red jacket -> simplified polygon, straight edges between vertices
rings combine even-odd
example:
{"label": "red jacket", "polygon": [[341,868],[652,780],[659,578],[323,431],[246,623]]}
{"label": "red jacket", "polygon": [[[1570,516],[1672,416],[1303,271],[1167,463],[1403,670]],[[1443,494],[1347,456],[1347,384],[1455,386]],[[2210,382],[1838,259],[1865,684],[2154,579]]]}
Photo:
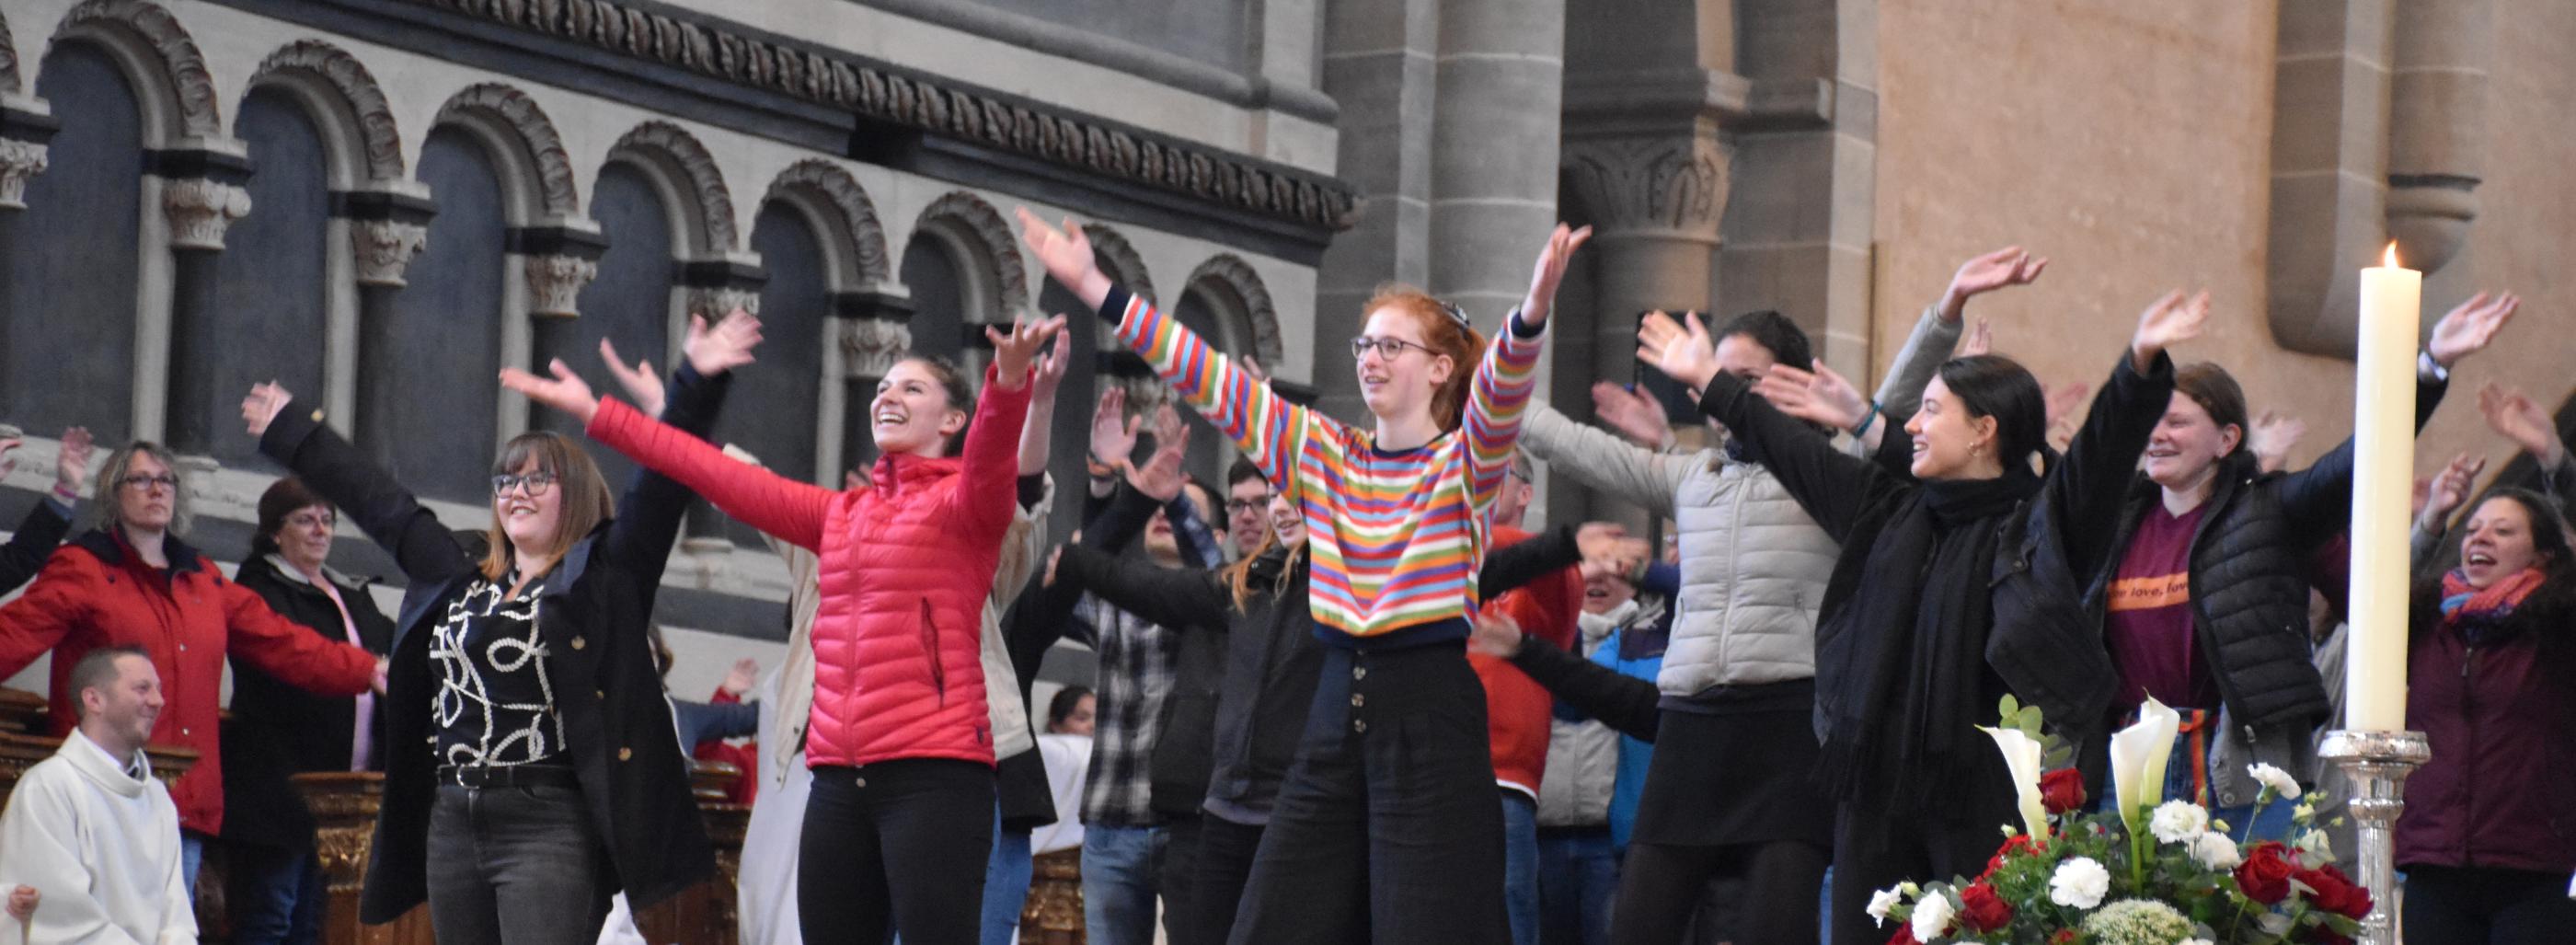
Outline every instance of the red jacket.
{"label": "red jacket", "polygon": [[[1490,747],[1498,783],[1525,789],[1534,800],[1540,785],[1550,739],[1553,698],[1547,690],[1508,662],[1471,650],[1468,658],[1486,690]],[[1570,567],[1546,574],[1485,604],[1484,612],[1509,615],[1526,634],[1572,652],[1584,590],[1578,572]],[[1533,535],[1510,526],[1494,526],[1488,551],[1531,539]]]}
{"label": "red jacket", "polygon": [[816,688],[806,746],[809,766],[854,766],[901,758],[948,758],[992,764],[994,756],[980,653],[981,616],[1016,502],[1017,444],[1030,392],[995,387],[989,373],[960,457],[935,459],[886,456],[877,461],[872,486],[841,493],[788,479],[728,457],[705,442],[663,427],[616,400],[604,400],[588,427],[591,436],[686,485],[725,512],[759,530],[818,553],[820,601],[812,636],[816,666]]}
{"label": "red jacket", "polygon": [[50,650],[51,723],[56,736],[68,733],[77,721],[77,700],[67,681],[72,668],[83,655],[101,646],[134,645],[147,650],[159,674],[165,705],[155,722],[150,742],[195,750],[200,757],[170,791],[183,828],[210,835],[220,833],[223,818],[222,769],[218,734],[222,676],[228,651],[282,681],[323,695],[344,696],[365,692],[372,684],[377,657],[358,646],[328,640],[275,614],[259,595],[223,577],[210,560],[172,536],[164,541],[171,568],[161,572],[142,563],[119,534],[97,529],[56,550],[26,594],[0,609],[0,679],[13,675]]}

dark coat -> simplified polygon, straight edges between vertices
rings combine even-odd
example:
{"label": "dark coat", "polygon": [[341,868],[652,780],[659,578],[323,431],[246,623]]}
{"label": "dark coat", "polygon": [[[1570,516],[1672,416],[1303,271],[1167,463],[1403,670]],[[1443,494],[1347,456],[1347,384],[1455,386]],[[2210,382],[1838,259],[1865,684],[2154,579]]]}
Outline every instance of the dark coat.
{"label": "dark coat", "polygon": [[[692,494],[674,480],[645,471],[620,498],[614,518],[574,545],[546,581],[538,630],[545,643],[548,671],[556,683],[569,758],[594,827],[606,845],[616,884],[640,910],[714,875],[715,865],[647,635],[656,591]],[[391,922],[426,899],[427,833],[437,787],[431,703],[437,682],[428,655],[429,629],[448,604],[480,577],[477,559],[463,542],[388,474],[300,402],[287,405],[262,438],[261,451],[294,471],[391,553],[410,581],[395,623],[386,717],[386,783],[359,911],[365,923]],[[700,437],[712,426],[727,378],[702,379],[684,365],[670,384],[664,421]]]}
{"label": "dark coat", "polygon": [[[352,770],[357,696],[321,696],[291,685],[236,654],[230,661],[234,682],[230,719],[222,732],[227,751],[224,786],[227,803],[224,840],[306,850],[313,844],[314,821],[288,776],[296,773]],[[340,610],[323,590],[268,555],[257,555],[241,563],[235,581],[259,595],[276,612],[307,632],[334,643],[346,640]],[[389,653],[394,629],[366,589],[373,581],[351,578],[326,569],[358,630],[360,644],[377,655]],[[384,715],[380,706],[373,716],[369,759],[356,759],[365,770],[382,770]]]}
{"label": "dark coat", "polygon": [[2408,657],[2407,728],[2425,733],[2433,756],[2406,781],[2407,805],[2395,828],[2396,864],[2513,869],[2564,875],[2576,869],[2576,753],[2576,592],[2563,568],[2510,615],[2486,645],[2474,646],[2440,620],[2438,582],[2415,591]]}
{"label": "dark coat", "polygon": [[0,596],[14,591],[39,573],[54,550],[69,533],[72,523],[55,505],[51,497],[41,498],[21,522],[7,543],[0,546]]}

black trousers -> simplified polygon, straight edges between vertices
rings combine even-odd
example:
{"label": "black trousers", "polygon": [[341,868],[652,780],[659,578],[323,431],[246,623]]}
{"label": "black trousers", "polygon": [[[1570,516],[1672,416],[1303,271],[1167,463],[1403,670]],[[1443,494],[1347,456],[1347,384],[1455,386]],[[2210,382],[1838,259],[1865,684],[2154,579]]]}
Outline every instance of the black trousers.
{"label": "black trousers", "polygon": [[1201,817],[1196,872],[1192,880],[1193,904],[1189,922],[1194,942],[1225,944],[1236,921],[1256,853],[1265,832],[1264,826],[1240,824],[1210,814]]}
{"label": "black trousers", "polygon": [[1163,905],[1162,921],[1167,945],[1223,945],[1222,937],[1212,940],[1197,938],[1191,918],[1199,907],[1196,884],[1198,856],[1202,843],[1204,815],[1173,817],[1161,823],[1165,833],[1164,848],[1158,864],[1157,886]]}
{"label": "black trousers", "polygon": [[1376,653],[1329,648],[1297,757],[1285,778],[1254,861],[1242,909],[1229,938],[1233,945],[1498,943],[1510,941],[1503,901],[1504,857],[1500,808],[1495,802],[1483,688],[1466,661],[1463,645],[1451,641]]}
{"label": "black trousers", "polygon": [[1974,810],[1947,817],[1899,812],[1876,805],[1840,804],[1836,830],[1829,922],[1832,942],[1873,942],[1886,940],[1889,933],[1865,914],[1872,892],[1907,881],[1920,882],[1979,875],[2003,842],[2000,826],[2019,823],[2012,806],[2015,794],[1996,757],[1993,773],[1983,767],[1952,791],[1955,801]]}
{"label": "black trousers", "polygon": [[434,935],[445,945],[585,945],[596,941],[614,895],[609,858],[578,788],[551,785],[481,788],[441,784],[433,804],[428,842],[428,902]]}
{"label": "black trousers", "polygon": [[1705,931],[1700,940],[1745,943],[1812,943],[1819,940],[1815,899],[1830,861],[1830,852],[1798,839],[1764,843],[1711,846],[1632,843],[1625,854],[1613,913],[1611,941],[1622,944],[1677,945],[1688,941],[1705,894],[1718,899],[1716,914],[1724,928]]}
{"label": "black trousers", "polygon": [[883,943],[897,930],[908,945],[979,945],[984,876],[993,840],[995,782],[992,766],[950,759],[901,759],[857,767],[817,766],[802,825],[797,894],[803,940],[820,943]]}
{"label": "black trousers", "polygon": [[2414,945],[2517,945],[2567,942],[2576,932],[2576,901],[2568,898],[2568,874],[2505,869],[2416,865],[2406,868],[2401,919],[2405,940]]}

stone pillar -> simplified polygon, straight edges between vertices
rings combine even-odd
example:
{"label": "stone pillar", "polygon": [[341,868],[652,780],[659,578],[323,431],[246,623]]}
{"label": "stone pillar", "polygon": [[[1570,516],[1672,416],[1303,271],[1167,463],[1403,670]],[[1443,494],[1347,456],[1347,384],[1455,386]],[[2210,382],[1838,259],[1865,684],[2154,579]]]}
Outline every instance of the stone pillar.
{"label": "stone pillar", "polygon": [[[839,319],[837,338],[844,382],[841,465],[845,469],[868,469],[876,457],[868,406],[876,393],[876,386],[893,365],[901,361],[913,346],[909,323],[915,311],[910,299],[889,286],[867,291],[839,293],[835,299],[835,311]],[[822,483],[827,488],[837,488],[838,481]]]}
{"label": "stone pillar", "polygon": [[1480,329],[1491,331],[1526,294],[1532,260],[1557,219],[1560,111],[1564,85],[1565,4],[1560,0],[1442,0],[1440,11],[1432,167],[1430,290],[1465,309]]}
{"label": "stone pillar", "polygon": [[1378,286],[1391,282],[1429,284],[1435,64],[1438,50],[1438,0],[1327,0],[1323,89],[1342,108],[1336,172],[1360,193],[1354,227],[1335,237],[1319,261],[1314,321],[1316,406],[1335,417],[1356,422],[1368,415],[1344,344],[1362,331],[1363,307]]}
{"label": "stone pillar", "polygon": [[347,221],[359,298],[355,346],[355,416],[352,437],[380,465],[392,469],[392,440],[378,432],[393,429],[396,417],[413,405],[387,381],[400,354],[387,339],[398,293],[404,286],[408,264],[425,249],[428,223],[436,209],[428,198],[387,190],[334,194],[334,213]]}
{"label": "stone pillar", "polygon": [[[693,260],[680,266],[680,282],[684,295],[684,312],[671,328],[673,364],[680,358],[690,315],[703,316],[711,325],[738,308],[757,316],[760,308],[760,289],[767,279],[754,254],[732,252],[721,257]],[[736,546],[726,535],[728,518],[707,500],[693,499],[686,519],[683,546],[696,554],[727,554]],[[792,478],[804,478],[806,470],[790,469],[778,471]]]}
{"label": "stone pillar", "polygon": [[160,191],[169,227],[173,264],[169,335],[170,339],[167,440],[172,449],[184,455],[204,455],[226,431],[215,429],[205,405],[222,402],[227,393],[216,389],[216,365],[224,342],[214,307],[219,289],[217,257],[230,224],[253,209],[244,184],[251,170],[246,157],[215,151],[160,151],[147,154],[148,171],[164,179]]}
{"label": "stone pillar", "polygon": [[2278,6],[2266,285],[2267,319],[2274,341],[2291,350],[2349,360],[2355,348],[2355,270],[2376,264],[2387,238],[2390,64],[2394,48],[2392,0],[2310,0]]}
{"label": "stone pillar", "polygon": [[2394,73],[2391,78],[2387,220],[2405,266],[2429,272],[2443,270],[2465,242],[2466,233],[2480,206],[2474,192],[2483,177],[2489,66],[2494,56],[2492,0],[2412,0],[2396,5]]}
{"label": "stone pillar", "polygon": [[[558,357],[575,364],[582,353],[573,350],[573,319],[578,318],[578,299],[582,290],[597,276],[598,263],[608,243],[605,238],[595,230],[560,225],[512,229],[507,238],[509,251],[522,257],[529,303],[530,331],[528,370],[543,372],[548,361]],[[532,420],[529,429],[541,428]]]}
{"label": "stone pillar", "polygon": [[[6,259],[13,248],[18,215],[12,211],[25,209],[24,195],[27,181],[48,168],[48,142],[59,126],[42,100],[0,96],[0,259]],[[0,290],[0,324],[11,317],[8,292]]]}

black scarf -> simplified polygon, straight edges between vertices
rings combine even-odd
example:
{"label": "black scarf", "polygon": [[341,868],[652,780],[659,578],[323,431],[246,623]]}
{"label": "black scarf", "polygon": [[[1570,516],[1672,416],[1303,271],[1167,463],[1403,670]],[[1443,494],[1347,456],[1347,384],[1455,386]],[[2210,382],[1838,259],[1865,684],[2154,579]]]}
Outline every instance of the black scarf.
{"label": "black scarf", "polygon": [[1835,620],[1846,642],[1819,671],[1819,684],[1837,686],[1847,693],[1828,722],[1822,765],[1825,780],[1839,798],[1868,804],[1916,807],[1945,794],[1976,761],[1969,751],[1990,751],[1972,728],[1992,715],[1992,677],[1983,654],[1991,622],[1988,588],[2002,523],[2042,484],[2026,467],[2016,466],[1997,479],[1926,482],[1887,522],[1870,545],[1856,588]]}

